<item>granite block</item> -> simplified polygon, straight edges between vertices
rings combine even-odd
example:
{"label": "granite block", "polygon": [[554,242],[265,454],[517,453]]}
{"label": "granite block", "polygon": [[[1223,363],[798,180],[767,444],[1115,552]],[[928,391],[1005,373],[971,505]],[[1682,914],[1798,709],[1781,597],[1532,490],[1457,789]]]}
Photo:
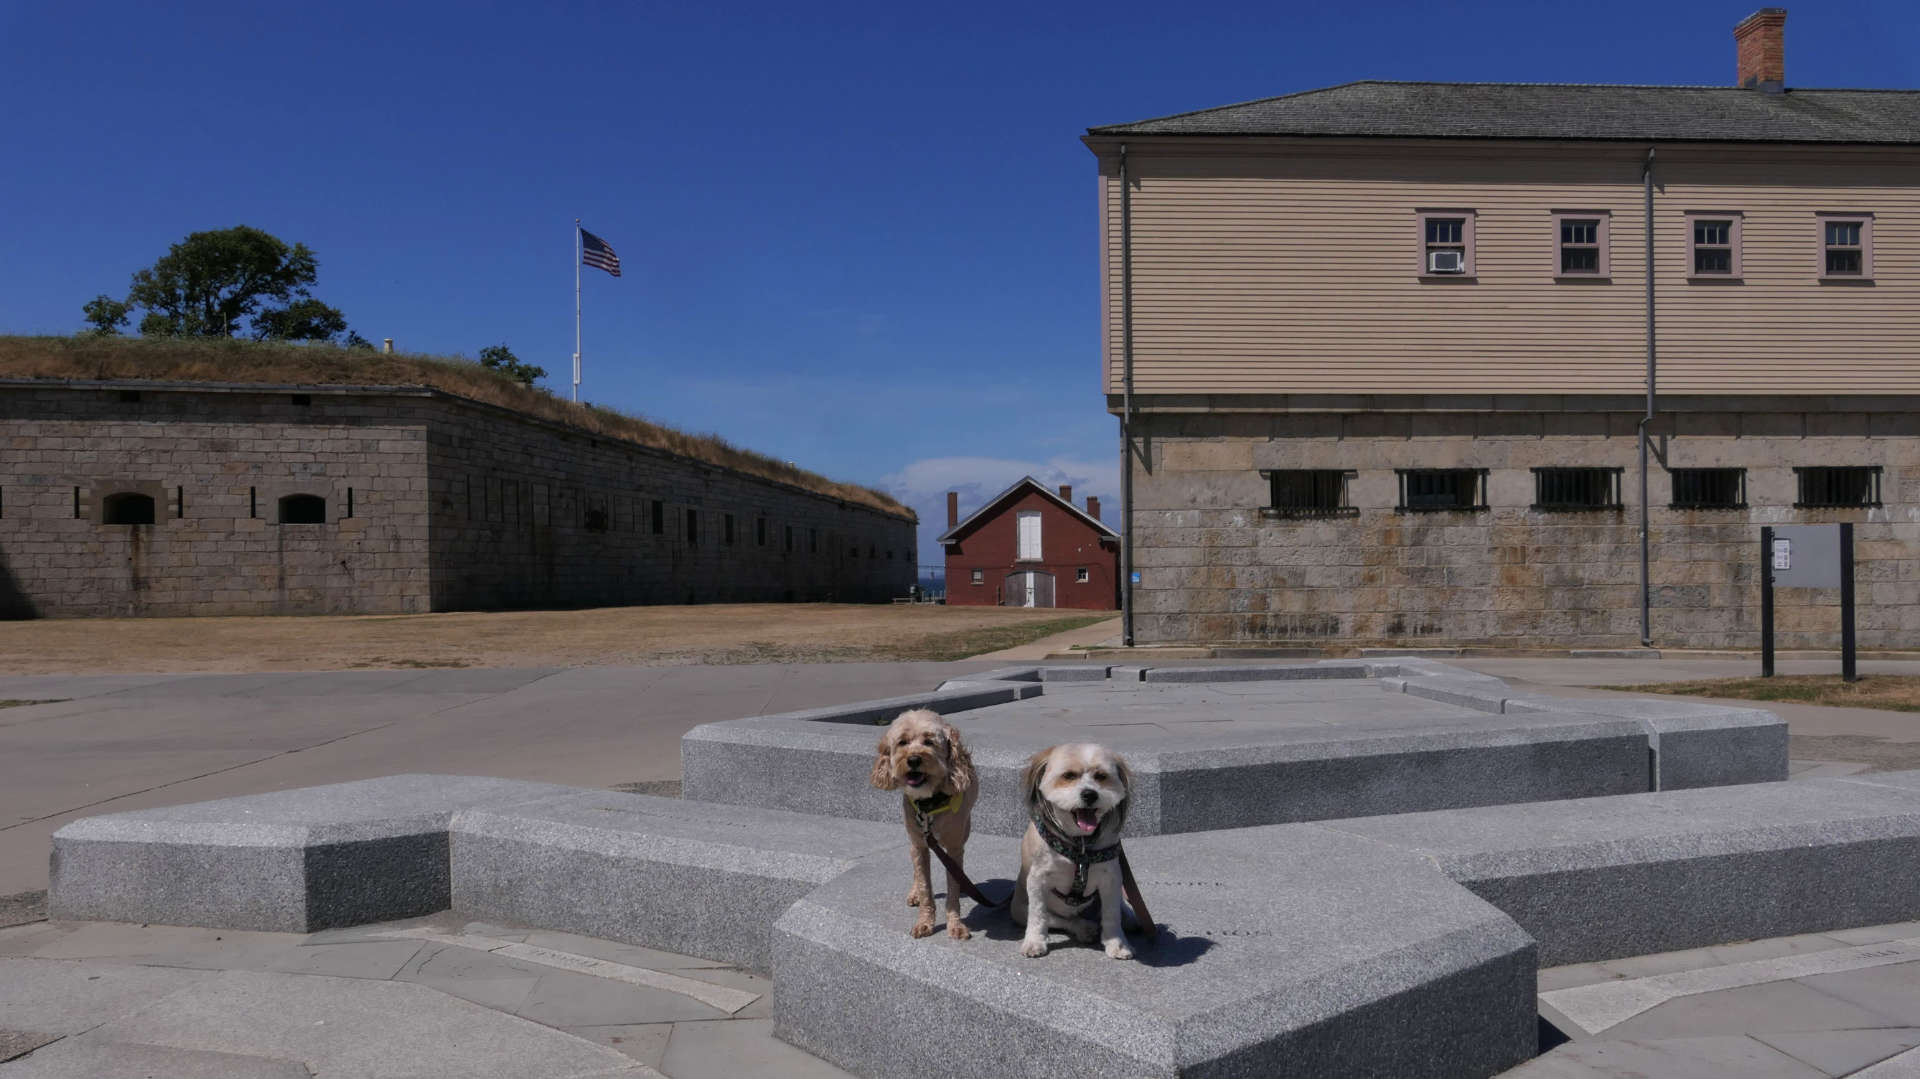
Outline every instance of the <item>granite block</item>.
{"label": "granite block", "polygon": [[[1492,1075],[1531,1056],[1535,1035],[1533,944],[1510,920],[1445,879],[1426,860],[1364,841],[1296,828],[1128,840],[1128,853],[1163,934],[1150,945],[1134,935],[1135,961],[1112,961],[1096,948],[1061,945],[1036,960],[1019,955],[1016,929],[1001,911],[973,909],[971,940],[909,939],[894,900],[899,869],[888,858],[868,859],[791,907],[773,928],[774,1022],[776,1035],[862,1076],[909,1077],[948,1073],[962,1059],[969,1074],[1080,1076],[1392,1075],[1398,1077]],[[981,838],[971,850],[977,863],[1013,867],[1018,849],[1011,839]],[[981,882],[990,895],[1010,887],[1003,878]]]}
{"label": "granite block", "polygon": [[1556,965],[1672,951],[1734,941],[1830,931],[1920,918],[1920,775],[1908,773],[1891,785],[1836,779],[1756,784],[1325,822],[1308,826],[1361,837],[1431,858],[1449,875],[1510,915],[1539,941],[1542,963]]}
{"label": "granite block", "polygon": [[1039,672],[1040,680],[1045,683],[1096,682],[1105,682],[1108,677],[1108,667],[1104,665],[1079,665],[1077,666],[1053,666],[1041,668]]}
{"label": "granite block", "polygon": [[1772,782],[1787,779],[1788,725],[1775,714],[1761,709],[1719,706],[1662,698],[1625,698],[1581,699],[1529,697],[1508,699],[1506,707],[1509,714],[1607,714],[1640,722],[1648,732],[1653,790],[1672,790],[1731,784]]}
{"label": "granite block", "polygon": [[90,818],[70,823],[54,834],[48,913],[58,919],[121,921],[296,932],[420,915],[446,908],[448,902],[447,821],[456,810],[476,805],[501,804],[568,790],[554,785],[477,777],[404,775]]}
{"label": "granite block", "polygon": [[890,890],[903,935],[907,909],[901,902],[907,884],[906,833],[897,821],[889,826],[752,807],[737,807],[613,792],[579,791],[511,805],[456,813],[451,824],[452,909],[469,916],[565,931],[765,970],[768,965],[767,935],[774,921],[791,904],[867,855],[888,850],[895,879]]}
{"label": "granite block", "polygon": [[1348,661],[1334,661],[1309,664],[1243,664],[1227,666],[1194,666],[1144,669],[1143,680],[1149,683],[1208,683],[1320,679],[1354,679],[1368,677],[1367,664]]}

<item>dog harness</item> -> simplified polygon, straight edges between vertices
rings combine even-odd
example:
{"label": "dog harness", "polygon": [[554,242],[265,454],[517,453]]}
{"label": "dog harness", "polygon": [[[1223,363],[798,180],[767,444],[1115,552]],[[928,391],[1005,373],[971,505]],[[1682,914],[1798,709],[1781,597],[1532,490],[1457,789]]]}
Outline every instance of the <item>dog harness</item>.
{"label": "dog harness", "polygon": [[958,803],[950,792],[942,792],[924,800],[906,799],[924,836],[930,837],[934,823],[933,818],[942,814],[954,812],[958,807]]}
{"label": "dog harness", "polygon": [[1078,910],[1089,906],[1099,896],[1087,894],[1085,890],[1088,872],[1092,865],[1110,861],[1120,856],[1121,848],[1118,843],[1102,848],[1089,849],[1087,837],[1072,837],[1061,833],[1037,806],[1029,812],[1040,836],[1055,853],[1072,861],[1074,865],[1074,877],[1069,891],[1063,893],[1055,889],[1049,889],[1063,901]]}

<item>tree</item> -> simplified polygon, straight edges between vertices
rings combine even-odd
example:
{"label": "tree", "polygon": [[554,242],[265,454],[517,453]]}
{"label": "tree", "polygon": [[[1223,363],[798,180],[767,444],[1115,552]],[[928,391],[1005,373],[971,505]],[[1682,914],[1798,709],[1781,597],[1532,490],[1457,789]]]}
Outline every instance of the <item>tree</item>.
{"label": "tree", "polygon": [[112,336],[117,334],[120,327],[128,323],[129,304],[113,299],[105,294],[101,294],[83,306],[87,322],[95,328],[90,332],[96,336]]}
{"label": "tree", "polygon": [[289,244],[263,231],[243,225],[228,229],[196,232],[174,245],[153,266],[135,273],[125,302],[101,295],[82,308],[96,333],[107,334],[126,323],[128,311],[136,307],[146,310],[138,326],[145,336],[196,337],[232,337],[243,332],[257,340],[331,341],[348,331],[342,312],[313,298],[308,290],[317,277],[317,260],[305,244]]}
{"label": "tree", "polygon": [[548,373],[543,367],[522,362],[503,344],[482,348],[479,353],[479,362],[482,366],[502,373],[530,388],[536,379],[543,377]]}

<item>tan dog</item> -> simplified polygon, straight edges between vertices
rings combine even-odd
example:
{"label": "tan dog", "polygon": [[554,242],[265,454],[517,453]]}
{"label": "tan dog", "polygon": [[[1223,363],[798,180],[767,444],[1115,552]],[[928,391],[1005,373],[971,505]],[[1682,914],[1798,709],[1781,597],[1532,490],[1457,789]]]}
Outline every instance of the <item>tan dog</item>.
{"label": "tan dog", "polygon": [[[958,866],[963,864],[964,846],[970,834],[970,815],[977,795],[971,758],[958,731],[931,710],[919,709],[903,712],[892,722],[879,741],[871,775],[872,786],[884,790],[904,789],[903,816],[910,842],[912,886],[906,902],[920,908],[910,932],[916,939],[934,932],[933,907],[926,836],[928,831]],[[971,934],[960,919],[960,887],[952,872],[946,874],[946,917],[949,937],[966,940]]]}
{"label": "tan dog", "polygon": [[[1022,842],[1020,871],[1011,898],[1010,913],[1015,923],[1026,923],[1020,952],[1027,957],[1044,956],[1048,950],[1047,931],[1058,928],[1086,943],[1098,937],[1109,958],[1132,959],[1122,928],[1123,877],[1117,858],[1130,795],[1131,776],[1126,762],[1107,748],[1089,743],[1054,746],[1032,756],[1023,773],[1022,785],[1031,821]],[[1094,923],[1090,909],[1098,901],[1099,921]]]}

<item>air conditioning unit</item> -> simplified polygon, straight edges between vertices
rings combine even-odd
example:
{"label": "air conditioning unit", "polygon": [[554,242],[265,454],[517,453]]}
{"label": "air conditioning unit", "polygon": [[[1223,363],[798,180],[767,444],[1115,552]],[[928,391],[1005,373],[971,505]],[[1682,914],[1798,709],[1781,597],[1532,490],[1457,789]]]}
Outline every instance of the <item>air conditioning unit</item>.
{"label": "air conditioning unit", "polygon": [[1459,274],[1464,272],[1464,260],[1462,252],[1455,250],[1435,250],[1429,252],[1429,272],[1436,274]]}

